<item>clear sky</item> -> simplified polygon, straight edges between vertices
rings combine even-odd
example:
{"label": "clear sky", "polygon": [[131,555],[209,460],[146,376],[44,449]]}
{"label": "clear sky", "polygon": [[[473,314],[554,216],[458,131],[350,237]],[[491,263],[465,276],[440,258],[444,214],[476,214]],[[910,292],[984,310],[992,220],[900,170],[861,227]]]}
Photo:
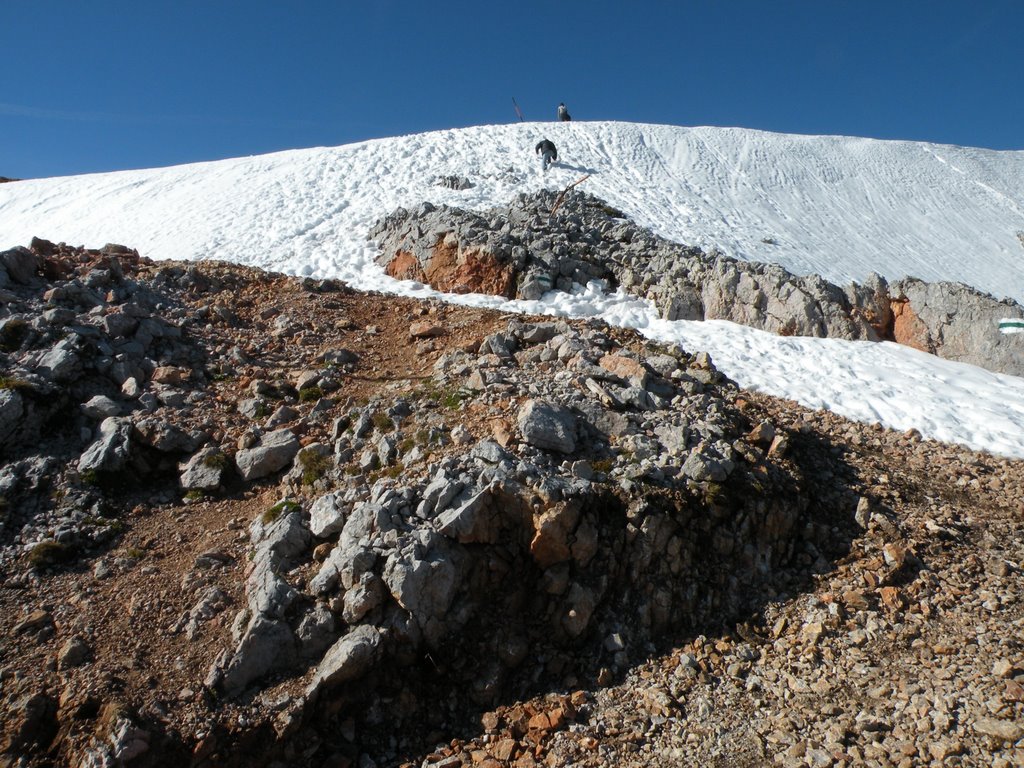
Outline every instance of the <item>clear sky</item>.
{"label": "clear sky", "polygon": [[521,0],[517,2],[394,0],[88,0],[11,0],[0,4],[0,176],[24,178],[167,165],[472,125],[515,121],[514,97],[528,120],[554,119],[557,102],[564,101],[575,119],[731,126],[807,134],[836,134],[939,142],[1002,149],[1024,149],[1024,0],[709,0],[695,1]]}

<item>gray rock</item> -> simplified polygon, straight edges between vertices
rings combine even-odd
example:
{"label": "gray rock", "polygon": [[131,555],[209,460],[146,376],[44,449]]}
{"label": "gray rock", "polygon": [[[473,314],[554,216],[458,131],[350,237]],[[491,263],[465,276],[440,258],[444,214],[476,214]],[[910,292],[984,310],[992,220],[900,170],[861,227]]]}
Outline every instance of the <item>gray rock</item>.
{"label": "gray rock", "polygon": [[156,339],[176,339],[181,337],[181,329],[172,325],[162,318],[158,317],[148,317],[141,319],[133,338],[145,348],[149,348]]}
{"label": "gray rock", "polygon": [[124,468],[131,454],[131,438],[133,431],[133,425],[130,419],[122,417],[108,417],[101,422],[97,439],[89,446],[79,459],[78,468],[80,472],[95,471],[113,472]]}
{"label": "gray rock", "polygon": [[188,401],[188,394],[184,391],[171,387],[156,385],[154,388],[154,393],[159,401],[166,406],[174,408],[179,408],[185,406]]}
{"label": "gray rock", "polygon": [[246,591],[248,603],[252,611],[273,618],[282,618],[298,597],[298,592],[277,574],[275,564],[266,558],[255,561],[255,566],[246,580]]}
{"label": "gray rock", "polygon": [[279,503],[280,514],[269,522],[264,522],[262,516],[254,520],[250,527],[250,537],[256,548],[255,560],[260,560],[262,552],[267,552],[275,567],[287,560],[303,554],[308,550],[312,543],[311,533],[304,523],[301,508],[298,504],[286,499]]}
{"label": "gray rock", "polygon": [[295,389],[301,392],[305,389],[316,387],[318,383],[323,375],[323,372],[318,370],[309,370],[301,373],[296,380]]}
{"label": "gray rock", "polygon": [[491,490],[485,489],[474,494],[462,503],[456,505],[437,516],[435,523],[439,532],[463,544],[478,543],[496,543],[500,541],[501,535],[500,517],[494,507]]}
{"label": "gray rock", "polygon": [[342,490],[320,496],[310,507],[310,529],[313,535],[319,538],[327,537],[342,530],[344,526],[347,512],[351,507],[342,501],[343,495]]}
{"label": "gray rock", "polygon": [[378,557],[368,544],[371,537],[378,533],[383,534],[395,529],[388,507],[379,503],[363,502],[354,506],[344,525],[337,545],[330,553],[318,572],[310,582],[310,590],[317,595],[327,594],[340,582],[344,589],[349,589],[358,582],[362,575],[373,567]]}
{"label": "gray rock", "polygon": [[287,668],[295,662],[297,655],[296,639],[292,631],[285,622],[255,613],[248,623],[238,646],[218,675],[220,687],[229,698],[241,693],[251,684],[271,672]]}
{"label": "gray rock", "polygon": [[306,659],[319,659],[327,648],[334,642],[336,635],[334,615],[323,605],[317,604],[304,615],[296,630],[296,636],[299,643],[300,654]]}
{"label": "gray rock", "polygon": [[261,398],[246,398],[239,401],[237,407],[240,414],[252,420],[258,419],[265,415],[267,411],[267,406],[266,401]]}
{"label": "gray rock", "polygon": [[476,444],[470,452],[470,456],[473,458],[489,464],[497,464],[505,461],[510,462],[514,460],[513,456],[495,441],[491,439],[485,439]]}
{"label": "gray rock", "polygon": [[70,381],[82,372],[82,363],[75,337],[71,336],[58,342],[42,357],[37,367],[38,372],[56,381],[61,382]]}
{"label": "gray rock", "polygon": [[369,612],[381,605],[387,592],[384,582],[372,572],[362,572],[359,577],[359,581],[344,593],[342,617],[346,623],[355,624],[362,620]]}
{"label": "gray rock", "polygon": [[360,580],[363,575],[373,568],[378,556],[367,546],[357,540],[345,539],[344,534],[338,544],[331,552],[309,584],[309,590],[312,594],[320,596],[327,595],[339,585],[348,590]]}
{"label": "gray rock", "polygon": [[513,334],[505,332],[498,332],[485,337],[480,346],[479,354],[493,354],[506,359],[511,358],[516,350],[517,344],[516,338]]}
{"label": "gray rock", "polygon": [[382,435],[375,441],[374,446],[376,449],[379,465],[385,467],[391,465],[397,456],[397,445],[394,439],[390,437]]}
{"label": "gray rock", "polygon": [[0,262],[13,282],[21,284],[29,284],[37,274],[41,266],[41,259],[25,247],[17,247],[0,253]]}
{"label": "gray rock", "polygon": [[448,505],[466,487],[463,482],[451,479],[442,471],[438,472],[423,492],[420,503],[417,508],[416,513],[418,517],[430,519],[436,512],[446,509]]}
{"label": "gray rock", "polygon": [[295,420],[300,416],[299,410],[287,405],[280,405],[267,420],[263,426],[267,429],[272,429]]}
{"label": "gray rock", "polygon": [[559,405],[542,400],[531,399],[524,403],[517,414],[517,421],[524,440],[535,447],[567,453],[571,453],[575,450],[576,418],[571,412]]}
{"label": "gray rock", "polygon": [[124,337],[129,337],[137,330],[139,322],[137,318],[124,312],[114,312],[104,316],[103,321],[103,327],[105,332],[110,336],[115,338]]}
{"label": "gray rock", "polygon": [[133,398],[137,398],[142,392],[142,388],[137,378],[133,377],[128,377],[121,382],[121,391],[126,397]]}
{"label": "gray rock", "polygon": [[25,410],[24,402],[21,394],[16,389],[4,388],[0,390],[0,443],[6,442],[14,433],[21,423]]}
{"label": "gray rock", "polygon": [[231,462],[219,447],[211,446],[199,451],[186,462],[179,467],[181,474],[179,480],[182,488],[186,490],[197,490],[210,491],[218,489],[222,483],[224,474]]}
{"label": "gray rock", "polygon": [[892,303],[895,309],[894,334],[897,341],[948,359],[980,366],[994,371],[1024,377],[1024,334],[1001,334],[998,325],[999,319],[1024,317],[1024,307],[1010,300],[1000,300],[962,284],[944,282],[928,283],[912,278],[907,278],[891,285]]}
{"label": "gray rock", "polygon": [[380,466],[380,459],[379,454],[375,450],[368,448],[360,455],[358,463],[359,468],[364,472],[367,472],[375,470]]}
{"label": "gray rock", "polygon": [[90,647],[82,637],[75,635],[68,640],[61,648],[58,654],[58,667],[61,671],[81,666],[89,661],[92,655]]}
{"label": "gray rock", "polygon": [[[562,332],[558,324],[549,322],[544,323],[523,323],[511,328],[512,332],[526,344],[538,344],[546,342],[553,338],[556,334]],[[548,280],[550,290],[550,277]]]}
{"label": "gray rock", "polygon": [[354,353],[346,349],[341,348],[329,350],[321,354],[320,359],[324,362],[338,365],[342,365],[356,362],[358,358]]}
{"label": "gray rock", "polygon": [[326,653],[318,666],[313,679],[305,691],[310,698],[326,686],[335,685],[355,680],[367,673],[377,661],[380,655],[381,639],[379,630],[375,627],[367,625],[361,625],[354,628],[336,642]]}
{"label": "gray rock", "polygon": [[551,275],[540,270],[535,269],[527,272],[520,284],[517,293],[517,298],[528,301],[541,299],[543,295],[554,288],[554,281]]}
{"label": "gray rock", "polygon": [[301,447],[299,440],[291,430],[283,429],[265,434],[256,446],[239,451],[235,458],[236,464],[243,479],[252,480],[268,476],[282,469],[292,462]]}
{"label": "gray rock", "polygon": [[733,462],[722,454],[716,447],[703,441],[692,450],[681,468],[682,473],[687,477],[697,482],[723,482],[731,472],[734,466]]}
{"label": "gray rock", "polygon": [[197,449],[197,439],[176,425],[158,418],[146,418],[135,423],[133,438],[141,444],[146,445],[164,453],[191,453]]}
{"label": "gray rock", "polygon": [[359,438],[367,437],[373,429],[373,421],[369,409],[364,409],[356,418],[352,425],[352,429],[354,437]]}
{"label": "gray rock", "polygon": [[457,553],[445,538],[431,531],[419,531],[419,539],[412,548],[391,554],[384,567],[383,578],[396,602],[408,611],[423,632],[428,641],[435,645],[443,638],[446,627],[443,619],[450,606],[459,583],[459,573]]}
{"label": "gray rock", "polygon": [[116,719],[111,729],[108,739],[114,766],[120,766],[125,765],[148,751],[150,747],[150,736],[149,732],[135,725],[129,718],[121,716]]}
{"label": "gray rock", "polygon": [[82,405],[82,410],[88,417],[101,420],[108,417],[121,415],[122,410],[121,405],[116,401],[109,397],[102,395],[96,395]]}

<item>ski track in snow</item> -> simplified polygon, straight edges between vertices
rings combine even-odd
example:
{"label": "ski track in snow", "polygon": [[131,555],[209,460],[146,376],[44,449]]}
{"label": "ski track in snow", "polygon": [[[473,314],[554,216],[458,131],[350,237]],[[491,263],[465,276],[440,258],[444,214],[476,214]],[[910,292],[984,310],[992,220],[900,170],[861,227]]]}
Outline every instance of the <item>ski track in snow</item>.
{"label": "ski track in snow", "polygon": [[[841,285],[877,272],[892,281],[904,276],[964,282],[987,292],[1024,301],[1024,254],[1016,233],[1024,230],[1024,153],[843,137],[784,135],[742,129],[571,122],[484,126],[174,167],[0,184],[0,248],[29,242],[32,236],[93,246],[120,241],[155,259],[221,259],[304,276],[342,279],[359,288],[510,310],[569,316],[595,316],[694,351],[707,350],[721,370],[740,385],[850,417],[1014,457],[1024,457],[1024,380],[940,359],[898,345],[780,337],[724,322],[687,323],[661,321],[648,303],[621,295],[604,295],[594,284],[572,296],[552,293],[539,302],[509,302],[486,296],[443,296],[423,286],[389,279],[373,262],[376,251],[365,235],[376,220],[399,206],[413,207],[424,201],[476,209],[507,205],[517,193],[561,188],[589,173],[583,187],[664,237],[747,259],[779,263],[796,274],[816,273]],[[532,147],[545,135],[557,144],[561,161],[544,175]],[[435,185],[442,175],[468,176],[476,186],[463,192]]]}

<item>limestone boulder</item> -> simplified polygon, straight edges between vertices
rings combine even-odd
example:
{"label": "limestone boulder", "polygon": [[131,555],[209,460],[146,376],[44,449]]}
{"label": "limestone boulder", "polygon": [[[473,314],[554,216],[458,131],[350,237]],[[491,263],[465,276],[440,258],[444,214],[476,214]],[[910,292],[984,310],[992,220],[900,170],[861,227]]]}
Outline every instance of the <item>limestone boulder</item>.
{"label": "limestone boulder", "polygon": [[288,466],[294,459],[301,447],[299,440],[290,429],[282,429],[265,434],[256,446],[238,451],[235,458],[240,475],[246,480],[253,480],[268,476]]}
{"label": "limestone boulder", "polygon": [[538,399],[530,399],[523,404],[517,413],[517,424],[525,442],[538,448],[569,454],[576,450],[576,418],[571,411],[558,404]]}

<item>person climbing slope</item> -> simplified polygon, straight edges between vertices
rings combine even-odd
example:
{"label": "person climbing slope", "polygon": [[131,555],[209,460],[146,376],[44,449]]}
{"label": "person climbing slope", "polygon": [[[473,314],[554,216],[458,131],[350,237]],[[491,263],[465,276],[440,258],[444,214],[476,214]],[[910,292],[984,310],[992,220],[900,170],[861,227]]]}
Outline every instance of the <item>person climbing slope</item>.
{"label": "person climbing slope", "polygon": [[572,120],[564,103],[559,103],[557,110],[558,121],[567,122]]}
{"label": "person climbing slope", "polygon": [[549,166],[557,159],[557,150],[554,143],[544,137],[535,147],[535,152],[542,157],[542,170],[546,171]]}

